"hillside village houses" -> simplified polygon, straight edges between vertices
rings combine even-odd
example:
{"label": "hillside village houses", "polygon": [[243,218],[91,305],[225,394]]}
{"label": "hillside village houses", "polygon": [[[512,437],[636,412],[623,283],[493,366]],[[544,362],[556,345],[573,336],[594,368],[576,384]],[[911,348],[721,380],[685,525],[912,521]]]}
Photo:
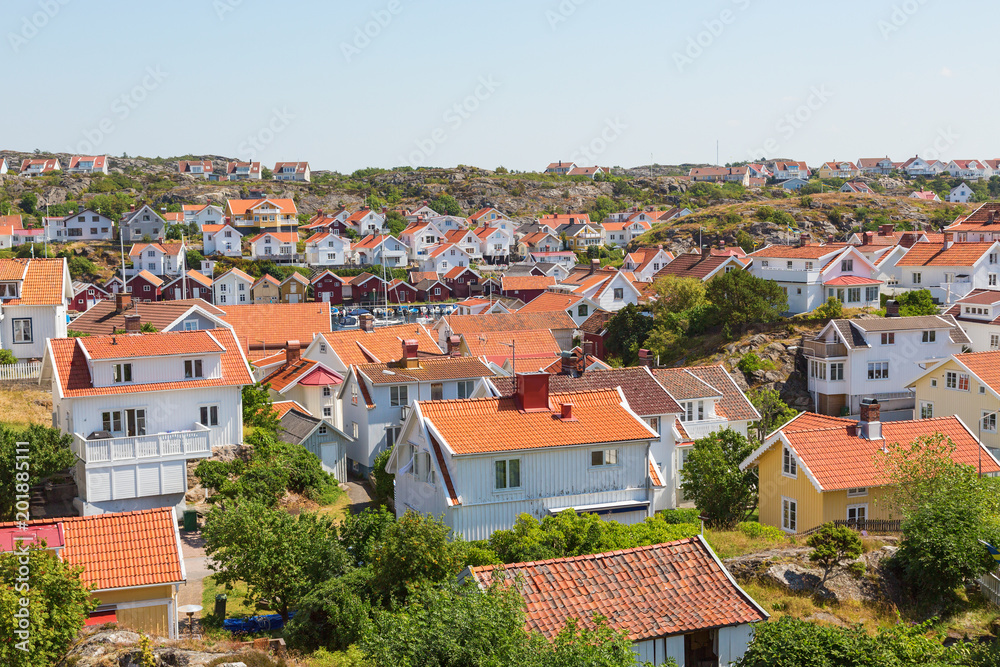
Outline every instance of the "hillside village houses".
{"label": "hillside village houses", "polygon": [[9,350],[18,360],[37,359],[42,357],[48,339],[65,337],[67,333],[67,316],[69,304],[74,295],[66,260],[62,258],[0,259],[0,349]]}
{"label": "hillside village houses", "polygon": [[144,241],[162,241],[165,236],[167,223],[150,205],[143,205],[137,209],[133,204],[129,212],[125,213],[118,224],[118,230],[122,240],[131,242]]}
{"label": "hillside village houses", "polygon": [[273,170],[273,179],[279,181],[296,181],[309,182],[311,179],[311,171],[308,162],[277,162]]}
{"label": "hillside village houses", "polygon": [[195,205],[190,205],[186,204],[182,206],[183,219],[185,223],[190,224],[192,223],[197,225],[199,230],[204,231],[204,227],[208,225],[220,225],[224,224],[226,215],[223,209],[219,206],[213,204]]}
{"label": "hillside village houses", "polygon": [[1000,350],[1000,290],[975,289],[963,298],[957,300],[946,312],[946,316],[953,318],[966,333],[969,340],[969,347],[972,352],[980,352]]}

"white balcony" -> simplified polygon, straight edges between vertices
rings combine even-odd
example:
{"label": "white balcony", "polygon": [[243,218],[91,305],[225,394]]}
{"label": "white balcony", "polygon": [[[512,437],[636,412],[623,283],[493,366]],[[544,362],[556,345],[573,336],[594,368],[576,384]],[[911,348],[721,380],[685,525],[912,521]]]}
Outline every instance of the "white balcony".
{"label": "white balcony", "polygon": [[130,436],[94,439],[89,439],[78,433],[74,433],[72,450],[85,464],[118,463],[136,462],[146,459],[172,459],[206,458],[211,456],[210,429],[196,422],[192,429],[136,436]]}
{"label": "white balcony", "polygon": [[730,422],[726,419],[715,418],[693,421],[686,421],[681,423],[684,429],[692,439],[696,440],[704,437],[716,431],[724,429]]}

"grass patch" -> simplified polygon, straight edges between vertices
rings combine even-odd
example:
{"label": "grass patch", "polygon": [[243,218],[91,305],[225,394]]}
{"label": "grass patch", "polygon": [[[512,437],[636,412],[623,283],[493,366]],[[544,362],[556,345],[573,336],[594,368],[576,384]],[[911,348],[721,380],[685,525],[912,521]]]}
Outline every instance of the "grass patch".
{"label": "grass patch", "polygon": [[208,576],[203,581],[202,608],[203,606],[202,622],[206,628],[221,628],[223,619],[215,616],[215,601],[217,593],[227,595],[226,618],[232,618],[249,616],[260,613],[272,613],[268,607],[257,606],[247,600],[247,587],[243,582],[236,582],[230,590],[217,583],[214,576]]}
{"label": "grass patch", "polygon": [[[726,531],[717,531],[705,528],[705,538],[721,560],[758,552],[775,548],[799,546],[794,536],[777,535],[765,528],[761,531],[746,530]],[[760,525],[748,522],[740,525]]]}
{"label": "grass patch", "polygon": [[14,427],[26,427],[32,424],[38,424],[51,427],[52,423],[52,399],[50,393],[36,388],[15,385],[14,387],[6,386],[0,387],[0,414],[4,423]]}

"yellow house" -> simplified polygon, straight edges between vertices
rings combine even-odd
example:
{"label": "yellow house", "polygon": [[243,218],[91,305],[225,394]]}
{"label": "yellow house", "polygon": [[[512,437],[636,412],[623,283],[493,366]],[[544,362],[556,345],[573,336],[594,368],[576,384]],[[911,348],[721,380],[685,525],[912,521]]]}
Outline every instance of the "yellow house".
{"label": "yellow house", "polygon": [[[9,532],[16,538],[24,538],[26,534],[36,541],[44,540],[48,548],[55,549],[63,561],[84,568],[80,578],[91,590],[91,597],[96,599],[99,605],[88,620],[87,625],[111,622],[145,633],[175,639],[178,631],[177,590],[186,580],[176,519],[172,508],[29,521],[25,530],[12,523],[0,524],[0,536]],[[0,546],[8,541],[0,539]]]}
{"label": "yellow house", "polygon": [[827,162],[822,165],[819,170],[819,177],[822,179],[834,178],[851,179],[860,175],[860,171],[856,165],[852,162],[835,162]]}
{"label": "yellow house", "polygon": [[986,449],[980,445],[975,435],[958,417],[949,416],[930,419],[880,422],[880,407],[876,400],[864,399],[859,421],[803,412],[767,438],[764,443],[741,464],[741,470],[756,466],[759,477],[759,515],[761,523],[778,527],[789,533],[804,533],[830,521],[851,521],[864,530],[866,521],[899,519],[887,502],[887,480],[876,459],[890,443],[908,444],[919,437],[939,433],[949,437],[956,446],[954,457],[957,462],[975,466],[982,457],[983,472],[1000,472],[1000,465]]}
{"label": "yellow house", "polygon": [[300,273],[296,272],[292,274],[280,284],[280,299],[281,303],[302,303],[307,301],[307,291],[310,285],[310,281]]}
{"label": "yellow house", "polygon": [[996,456],[1000,457],[1000,435],[997,428],[1000,408],[1000,351],[984,352],[953,355],[931,367],[907,387],[915,389],[916,399],[916,415],[922,418],[929,418],[941,415],[954,415],[975,429],[983,444]]}
{"label": "yellow house", "polygon": [[281,292],[279,280],[267,274],[252,284],[251,290],[252,298],[254,304],[272,304],[281,302]]}

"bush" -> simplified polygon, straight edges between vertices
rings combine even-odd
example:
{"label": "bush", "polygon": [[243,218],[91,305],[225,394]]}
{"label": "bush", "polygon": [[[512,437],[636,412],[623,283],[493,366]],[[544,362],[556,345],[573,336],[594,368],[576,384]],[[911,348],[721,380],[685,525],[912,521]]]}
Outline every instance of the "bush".
{"label": "bush", "polygon": [[836,297],[830,296],[824,304],[816,308],[813,312],[813,319],[822,320],[839,319],[843,317],[843,304]]}
{"label": "bush", "polygon": [[301,600],[295,615],[288,624],[285,636],[290,646],[305,651],[313,651],[321,647],[336,651],[343,651],[360,640],[370,622],[371,605],[363,593],[370,586],[371,572],[367,568],[352,571],[338,579],[331,579],[321,584]]}
{"label": "bush", "polygon": [[0,365],[6,365],[13,364],[17,362],[17,358],[10,350],[6,349],[0,349]]}
{"label": "bush", "polygon": [[392,449],[386,449],[375,457],[372,473],[374,480],[374,492],[377,500],[381,503],[385,504],[388,500],[394,496],[394,475],[384,471],[392,452]]}
{"label": "bush", "polygon": [[737,526],[737,530],[750,539],[760,539],[774,541],[782,541],[786,538],[786,534],[781,530],[774,526],[765,525],[758,522],[740,522]]}
{"label": "bush", "polygon": [[700,511],[695,508],[677,508],[679,509],[661,510],[658,514],[664,522],[670,524],[693,524],[700,525]]}
{"label": "bush", "polygon": [[741,358],[737,364],[738,369],[745,374],[750,374],[758,370],[770,370],[774,368],[773,363],[762,359],[753,352],[746,352]]}

